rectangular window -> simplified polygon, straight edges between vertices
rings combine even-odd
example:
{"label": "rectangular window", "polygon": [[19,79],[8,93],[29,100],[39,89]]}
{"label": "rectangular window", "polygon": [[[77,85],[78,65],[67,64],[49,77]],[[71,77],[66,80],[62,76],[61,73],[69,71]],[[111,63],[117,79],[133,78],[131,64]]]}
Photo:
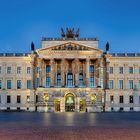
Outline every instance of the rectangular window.
{"label": "rectangular window", "polygon": [[114,96],[112,94],[110,97],[110,103],[113,103],[114,101]]}
{"label": "rectangular window", "polygon": [[91,65],[90,68],[90,73],[94,73],[94,65]]}
{"label": "rectangular window", "polygon": [[51,81],[50,77],[46,77],[46,87],[50,87],[51,85]]}
{"label": "rectangular window", "polygon": [[17,103],[20,103],[21,102],[21,98],[18,94],[17,99]]}
{"label": "rectangular window", "polygon": [[0,75],[2,72],[2,67],[0,65]]}
{"label": "rectangular window", "polygon": [[27,80],[27,89],[31,89],[32,87],[31,80]]}
{"label": "rectangular window", "polygon": [[2,89],[2,80],[0,80],[0,89]]}
{"label": "rectangular window", "polygon": [[31,67],[27,67],[27,74],[31,74]]}
{"label": "rectangular window", "polygon": [[36,95],[36,104],[38,101],[38,95]]}
{"label": "rectangular window", "polygon": [[133,103],[133,96],[131,96],[133,95],[129,96],[129,103]]}
{"label": "rectangular window", "polygon": [[113,80],[109,80],[109,89],[113,89],[114,87],[114,81]]}
{"label": "rectangular window", "polygon": [[12,80],[7,80],[7,89],[11,89],[12,87]]}
{"label": "rectangular window", "polygon": [[119,89],[123,89],[123,80],[119,80],[118,83],[118,87]]}
{"label": "rectangular window", "polygon": [[119,67],[119,74],[123,74],[123,67]]}
{"label": "rectangular window", "polygon": [[129,83],[128,87],[129,89],[133,89],[133,80],[129,80],[129,81],[128,85]]}
{"label": "rectangular window", "polygon": [[69,73],[67,77],[67,86],[69,87],[73,87],[73,77],[72,73]]}
{"label": "rectangular window", "polygon": [[17,89],[21,89],[22,85],[21,80],[17,80]]}
{"label": "rectangular window", "polygon": [[123,103],[123,96],[120,96],[120,103]]}
{"label": "rectangular window", "polygon": [[109,67],[109,73],[112,74],[113,74],[113,67]]}
{"label": "rectangular window", "polygon": [[61,87],[61,75],[59,74],[57,74],[57,86],[60,87]]}
{"label": "rectangular window", "polygon": [[21,67],[17,67],[17,74],[21,74]]}
{"label": "rectangular window", "polygon": [[40,83],[40,79],[38,78],[36,78],[35,87],[38,88],[40,84],[38,83]]}
{"label": "rectangular window", "polygon": [[129,74],[133,74],[133,67],[129,67]]}
{"label": "rectangular window", "polygon": [[7,103],[11,103],[11,96],[9,95],[7,95]]}
{"label": "rectangular window", "polygon": [[92,77],[94,76],[90,77],[90,87],[94,87],[94,77]]}
{"label": "rectangular window", "polygon": [[50,73],[51,69],[50,65],[46,65],[46,73]]}
{"label": "rectangular window", "polygon": [[11,74],[11,67],[7,67],[7,74]]}
{"label": "rectangular window", "polygon": [[27,96],[27,103],[31,102],[30,101],[30,96]]}
{"label": "rectangular window", "polygon": [[83,74],[80,74],[79,77],[79,86],[82,87],[84,86]]}

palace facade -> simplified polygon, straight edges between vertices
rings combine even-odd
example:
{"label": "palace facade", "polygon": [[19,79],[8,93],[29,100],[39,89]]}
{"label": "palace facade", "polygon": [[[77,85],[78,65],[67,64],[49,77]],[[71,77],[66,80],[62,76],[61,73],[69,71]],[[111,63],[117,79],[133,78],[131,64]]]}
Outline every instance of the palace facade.
{"label": "palace facade", "polygon": [[106,44],[106,50],[104,51],[98,48],[98,38],[79,38],[79,29],[75,34],[73,29],[67,29],[66,34],[61,28],[61,38],[42,38],[42,48],[35,50],[35,46],[32,42],[31,47],[31,53],[26,54],[20,53],[0,53],[0,110],[21,110],[45,112],[91,112],[114,111],[140,111],[140,53],[109,53],[109,43]]}

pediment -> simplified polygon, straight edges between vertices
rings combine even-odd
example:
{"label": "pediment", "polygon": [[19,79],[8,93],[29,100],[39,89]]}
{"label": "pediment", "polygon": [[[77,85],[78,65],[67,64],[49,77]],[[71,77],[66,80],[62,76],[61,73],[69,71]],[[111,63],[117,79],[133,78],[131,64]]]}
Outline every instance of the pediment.
{"label": "pediment", "polygon": [[62,43],[64,44],[57,45],[47,48],[42,48],[37,50],[38,52],[47,51],[93,51],[102,52],[102,50],[98,48],[94,48],[87,45],[85,45],[78,43],[68,42],[66,43]]}

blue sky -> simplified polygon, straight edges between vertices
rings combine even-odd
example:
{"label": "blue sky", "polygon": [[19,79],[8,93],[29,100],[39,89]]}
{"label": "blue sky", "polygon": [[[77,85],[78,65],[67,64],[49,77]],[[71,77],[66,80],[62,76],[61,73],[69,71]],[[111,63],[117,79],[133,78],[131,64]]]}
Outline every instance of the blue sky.
{"label": "blue sky", "polygon": [[140,52],[140,0],[68,0],[8,0],[0,0],[0,52],[30,52],[30,44],[33,40],[37,48],[41,47],[41,36],[50,37],[60,37],[60,28],[63,27],[65,28],[68,27],[80,28],[80,37],[94,37],[98,36],[99,40],[99,46],[101,49],[105,49],[105,45],[108,40],[110,44],[110,52]]}

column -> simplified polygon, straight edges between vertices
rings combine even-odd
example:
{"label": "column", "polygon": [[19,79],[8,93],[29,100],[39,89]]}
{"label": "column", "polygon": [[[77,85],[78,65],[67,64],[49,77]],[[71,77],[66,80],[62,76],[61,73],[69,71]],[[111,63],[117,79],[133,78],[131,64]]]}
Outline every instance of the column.
{"label": "column", "polygon": [[90,61],[89,59],[86,59],[86,86],[89,87],[89,83],[90,73],[89,74]]}
{"label": "column", "polygon": [[[79,61],[77,57],[75,60],[75,86],[78,87],[79,85],[79,68],[78,65],[79,67],[78,63]],[[73,80],[74,80],[74,79],[73,78]]]}
{"label": "column", "polygon": [[65,61],[64,57],[61,61],[61,86],[64,87],[65,87]]}
{"label": "column", "polygon": [[98,61],[98,78],[97,87],[101,87],[101,58],[98,58],[97,63]]}
{"label": "column", "polygon": [[54,87],[55,85],[54,86],[55,82],[55,77],[54,64],[55,64],[54,59],[52,59],[50,60],[51,70],[51,76],[50,74],[51,78],[51,87]]}

